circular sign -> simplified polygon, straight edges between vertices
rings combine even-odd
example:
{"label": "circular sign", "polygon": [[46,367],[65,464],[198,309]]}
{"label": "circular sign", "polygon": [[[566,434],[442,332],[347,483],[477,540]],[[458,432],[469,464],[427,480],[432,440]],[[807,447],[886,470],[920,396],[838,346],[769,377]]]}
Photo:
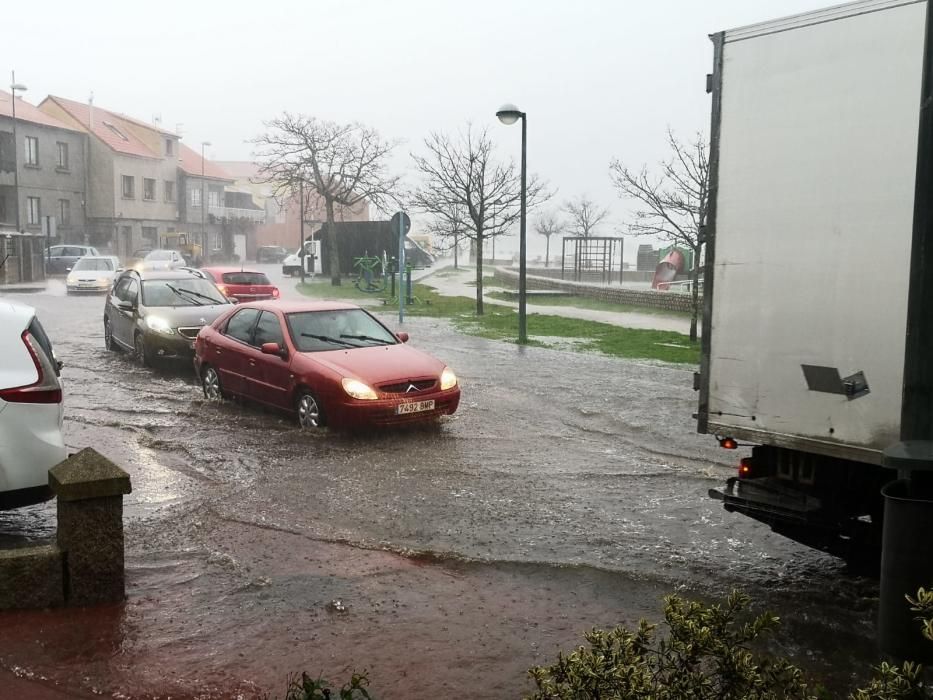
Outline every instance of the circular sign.
{"label": "circular sign", "polygon": [[410,217],[405,212],[398,212],[391,217],[391,224],[393,232],[399,232],[400,221],[403,228],[403,233],[406,234],[410,231],[411,225]]}

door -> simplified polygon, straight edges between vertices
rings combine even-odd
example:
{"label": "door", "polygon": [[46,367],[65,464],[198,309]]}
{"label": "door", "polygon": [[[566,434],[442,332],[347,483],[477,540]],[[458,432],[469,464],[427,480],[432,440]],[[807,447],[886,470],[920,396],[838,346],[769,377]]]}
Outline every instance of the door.
{"label": "door", "polygon": [[[123,277],[111,292],[110,306],[111,312],[109,316],[112,337],[119,344],[131,350],[134,346],[134,335],[138,301],[138,281],[132,277]],[[133,304],[133,308],[128,310],[119,309],[118,302],[129,302]]]}
{"label": "door", "polygon": [[216,338],[216,342],[206,344],[204,361],[214,366],[220,378],[221,384],[225,391],[240,395],[246,395],[244,374],[255,324],[259,316],[259,310],[248,308],[237,311],[232,315]]}
{"label": "door", "polygon": [[252,344],[247,351],[245,373],[246,390],[248,398],[273,406],[284,408],[291,408],[291,394],[292,382],[289,358],[286,356],[263,354],[260,347],[265,343],[277,343],[280,348],[285,348],[284,335],[279,317],[272,311],[263,311],[255,327]]}
{"label": "door", "polygon": [[239,261],[246,261],[246,234],[234,234],[234,254]]}

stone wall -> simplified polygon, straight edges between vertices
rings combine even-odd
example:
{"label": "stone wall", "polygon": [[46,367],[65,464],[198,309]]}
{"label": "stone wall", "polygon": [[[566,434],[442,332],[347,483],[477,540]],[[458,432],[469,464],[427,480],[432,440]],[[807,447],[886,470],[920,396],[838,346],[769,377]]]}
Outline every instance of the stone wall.
{"label": "stone wall", "polygon": [[[668,291],[640,290],[617,287],[601,287],[529,275],[527,275],[527,289],[547,289],[565,291],[578,296],[603,300],[614,303],[665,309],[673,311],[690,312],[692,308],[692,295]],[[496,268],[493,276],[497,280],[510,285],[516,284],[519,274],[515,271]],[[699,298],[702,307],[702,293]]]}

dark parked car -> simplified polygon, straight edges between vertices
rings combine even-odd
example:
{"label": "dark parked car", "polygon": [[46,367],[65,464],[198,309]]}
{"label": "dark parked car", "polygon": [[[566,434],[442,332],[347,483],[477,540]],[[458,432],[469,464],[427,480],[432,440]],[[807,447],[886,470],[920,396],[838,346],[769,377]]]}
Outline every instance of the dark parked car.
{"label": "dark parked car", "polygon": [[146,271],[128,270],[118,277],[108,297],[104,312],[104,336],[106,348],[113,351],[124,350],[131,351],[144,366],[149,366],[157,359],[190,359],[194,350],[194,340],[203,326],[210,323],[231,307],[231,303],[210,280],[188,271]]}
{"label": "dark parked car", "polygon": [[256,263],[281,263],[284,258],[288,255],[288,251],[284,248],[280,246],[261,246],[257,249],[256,256]]}
{"label": "dark parked car", "polygon": [[436,420],[440,416],[455,413],[461,396],[456,375],[443,362],[406,344],[409,335],[393,333],[367,311],[355,305],[338,302],[298,302],[264,301],[240,305],[202,329],[197,338],[195,361],[206,398],[216,401],[224,396],[238,396],[293,413],[302,428],[381,426]]}
{"label": "dark parked car", "polygon": [[69,271],[78,259],[85,256],[99,256],[97,249],[91,246],[73,245],[56,245],[46,249],[46,259],[47,273],[52,274],[63,274]]}

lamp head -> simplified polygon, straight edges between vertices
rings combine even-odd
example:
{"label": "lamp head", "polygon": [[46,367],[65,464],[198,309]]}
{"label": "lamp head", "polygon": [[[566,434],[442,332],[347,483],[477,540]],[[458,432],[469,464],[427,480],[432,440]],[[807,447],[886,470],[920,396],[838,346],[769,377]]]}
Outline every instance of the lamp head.
{"label": "lamp head", "polygon": [[505,104],[497,111],[496,115],[501,122],[506,125],[514,124],[519,119],[524,116],[524,113],[516,106],[512,104]]}

